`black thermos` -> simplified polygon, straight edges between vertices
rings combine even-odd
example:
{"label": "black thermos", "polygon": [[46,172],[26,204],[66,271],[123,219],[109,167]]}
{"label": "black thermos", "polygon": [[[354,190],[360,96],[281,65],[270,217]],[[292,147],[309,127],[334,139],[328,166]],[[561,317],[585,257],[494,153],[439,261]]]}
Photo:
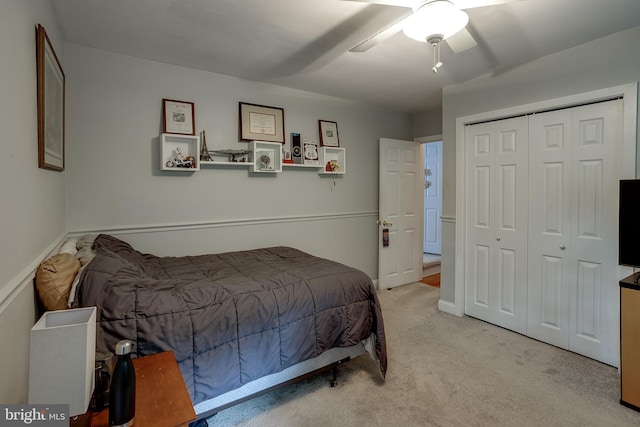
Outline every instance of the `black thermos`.
{"label": "black thermos", "polygon": [[117,343],[115,349],[116,360],[111,383],[111,389],[109,407],[109,426],[117,426],[128,427],[133,425],[135,414],[135,372],[130,354],[131,350],[131,341],[127,340],[122,340]]}

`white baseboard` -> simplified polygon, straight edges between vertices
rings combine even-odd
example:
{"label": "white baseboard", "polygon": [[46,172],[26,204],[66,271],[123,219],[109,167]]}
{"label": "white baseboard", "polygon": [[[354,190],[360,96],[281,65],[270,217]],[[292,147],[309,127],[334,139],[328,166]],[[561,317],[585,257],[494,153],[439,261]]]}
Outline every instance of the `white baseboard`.
{"label": "white baseboard", "polygon": [[438,305],[438,309],[443,312],[459,317],[463,317],[458,312],[456,308],[455,304],[447,301],[439,300]]}

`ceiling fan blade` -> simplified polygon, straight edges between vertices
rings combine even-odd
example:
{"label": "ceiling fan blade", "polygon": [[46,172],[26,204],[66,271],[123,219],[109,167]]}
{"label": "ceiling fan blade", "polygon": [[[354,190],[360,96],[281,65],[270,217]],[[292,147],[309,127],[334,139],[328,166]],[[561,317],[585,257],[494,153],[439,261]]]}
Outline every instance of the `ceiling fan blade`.
{"label": "ceiling fan blade", "polygon": [[382,42],[393,35],[401,31],[404,25],[405,18],[398,22],[387,28],[377,33],[371,37],[359,44],[350,49],[349,48],[349,52],[364,52],[368,50],[378,44]]}
{"label": "ceiling fan blade", "polygon": [[491,6],[509,3],[513,3],[517,1],[524,1],[522,0],[452,0],[455,6],[460,9],[468,9],[480,7]]}
{"label": "ceiling fan blade", "polygon": [[363,3],[376,4],[392,6],[405,7],[410,8],[415,5],[416,1],[414,0],[342,0],[345,1],[359,2]]}
{"label": "ceiling fan blade", "polygon": [[455,53],[459,53],[474,47],[478,44],[469,31],[465,27],[462,30],[450,37],[445,40],[451,49]]}

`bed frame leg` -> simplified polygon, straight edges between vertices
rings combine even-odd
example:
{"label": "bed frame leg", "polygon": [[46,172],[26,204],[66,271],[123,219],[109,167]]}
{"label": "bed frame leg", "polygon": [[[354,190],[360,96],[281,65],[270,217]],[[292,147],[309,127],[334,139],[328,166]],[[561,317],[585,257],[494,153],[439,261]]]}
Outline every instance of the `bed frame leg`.
{"label": "bed frame leg", "polygon": [[208,427],[208,423],[205,418],[203,418],[198,420],[197,420],[189,424],[189,427]]}
{"label": "bed frame leg", "polygon": [[332,378],[330,383],[330,387],[336,387],[337,385],[337,370],[338,372],[337,365],[332,367]]}

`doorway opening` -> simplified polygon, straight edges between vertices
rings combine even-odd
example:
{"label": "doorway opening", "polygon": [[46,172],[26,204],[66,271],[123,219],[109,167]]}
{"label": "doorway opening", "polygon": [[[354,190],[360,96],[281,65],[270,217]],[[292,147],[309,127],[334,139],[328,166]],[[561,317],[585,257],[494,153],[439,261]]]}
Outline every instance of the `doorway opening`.
{"label": "doorway opening", "polygon": [[424,186],[423,191],[424,202],[423,221],[423,261],[422,276],[423,278],[435,275],[440,273],[442,237],[442,227],[441,223],[442,205],[442,144],[441,135],[420,140],[422,144],[424,164],[423,173]]}

